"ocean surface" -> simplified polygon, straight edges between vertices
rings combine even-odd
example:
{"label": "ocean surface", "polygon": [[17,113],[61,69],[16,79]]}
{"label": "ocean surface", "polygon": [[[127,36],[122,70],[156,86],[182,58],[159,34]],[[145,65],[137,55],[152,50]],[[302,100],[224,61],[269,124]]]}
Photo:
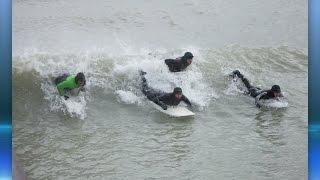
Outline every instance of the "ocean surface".
{"label": "ocean surface", "polygon": [[[12,64],[13,110],[13,140],[14,154],[29,179],[215,179],[307,179],[308,79],[307,0],[275,0],[271,1],[257,0],[187,0],[183,1],[157,0],[138,0],[132,1],[118,0],[13,0],[13,60]],[[185,118],[170,118],[150,106],[140,90],[139,68],[147,72],[146,78],[152,87],[168,92],[178,85],[194,106],[195,117]],[[266,90],[275,84],[280,85],[285,97],[284,101],[268,108],[257,108],[254,103],[254,99],[245,95],[240,82],[229,78],[228,74],[238,68],[252,84]],[[86,92],[81,92],[78,97],[72,97],[67,101],[59,97],[56,89],[52,82],[52,78],[67,72],[73,74],[81,71],[85,73],[87,79]],[[187,51],[194,53],[194,62],[184,72],[170,73],[164,63],[164,59],[182,56]]]}

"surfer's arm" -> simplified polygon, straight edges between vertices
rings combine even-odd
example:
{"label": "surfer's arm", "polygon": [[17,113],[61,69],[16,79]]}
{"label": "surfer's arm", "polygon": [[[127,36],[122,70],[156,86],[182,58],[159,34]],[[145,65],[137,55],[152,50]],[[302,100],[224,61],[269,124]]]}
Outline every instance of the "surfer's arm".
{"label": "surfer's arm", "polygon": [[267,93],[268,92],[264,92],[262,93],[257,96],[256,95],[255,102],[256,106],[260,108],[261,107],[259,103],[260,99],[265,99],[262,97],[265,97]]}
{"label": "surfer's arm", "polygon": [[154,102],[155,104],[159,105],[162,109],[166,110],[167,108],[167,106],[162,100],[163,97],[153,96],[155,97],[150,97],[150,100]]}
{"label": "surfer's arm", "polygon": [[65,93],[65,89],[66,85],[64,85],[68,83],[64,82],[61,82],[60,85],[59,83],[57,87],[60,95],[60,96],[64,96],[65,101],[66,100],[69,99],[69,95],[68,97]]}
{"label": "surfer's arm", "polygon": [[165,63],[169,68],[170,71],[173,72],[178,72],[179,70],[178,66],[177,68],[178,61],[173,59],[167,59],[166,58]]}
{"label": "surfer's arm", "polygon": [[160,105],[162,109],[167,110],[167,105],[160,101],[159,100],[159,105]]}
{"label": "surfer's arm", "polygon": [[165,59],[165,64],[168,65],[168,66],[173,64],[174,63],[174,59]]}
{"label": "surfer's arm", "polygon": [[64,96],[65,94],[65,88],[66,88],[68,83],[66,82],[68,81],[64,81],[60,83],[57,85],[57,88],[60,96]]}
{"label": "surfer's arm", "polygon": [[86,91],[85,86],[84,88],[83,86],[79,88],[80,91],[85,92]]}
{"label": "surfer's arm", "polygon": [[183,101],[190,107],[192,107],[192,105],[188,98],[184,96],[183,97]]}
{"label": "surfer's arm", "polygon": [[162,109],[167,110],[167,106],[164,102],[160,101],[157,97],[152,101],[154,102],[162,108]]}

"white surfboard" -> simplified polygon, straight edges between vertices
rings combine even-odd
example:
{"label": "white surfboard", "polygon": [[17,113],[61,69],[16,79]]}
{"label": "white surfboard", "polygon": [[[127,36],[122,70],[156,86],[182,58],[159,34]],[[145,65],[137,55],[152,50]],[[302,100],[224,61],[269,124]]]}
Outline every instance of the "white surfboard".
{"label": "white surfboard", "polygon": [[257,104],[261,106],[259,107],[270,108],[284,108],[288,107],[288,102],[285,102],[287,101],[281,99],[281,100],[268,99],[266,100],[260,100],[255,103],[259,103]]}
{"label": "white surfboard", "polygon": [[168,115],[172,117],[184,117],[193,116],[196,114],[194,113],[185,107],[181,106],[168,106],[167,110],[162,109],[160,106],[150,101],[150,105],[151,104],[158,110],[163,113]]}

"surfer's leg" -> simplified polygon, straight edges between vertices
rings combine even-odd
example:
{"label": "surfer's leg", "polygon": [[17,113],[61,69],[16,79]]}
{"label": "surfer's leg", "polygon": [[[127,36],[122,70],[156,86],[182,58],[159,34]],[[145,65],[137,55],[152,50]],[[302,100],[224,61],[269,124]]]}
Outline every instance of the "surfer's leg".
{"label": "surfer's leg", "polygon": [[147,73],[145,72],[141,70],[140,69],[139,73],[141,80],[141,89],[144,95],[145,94],[147,97],[148,93],[148,92],[150,89],[147,82],[146,78],[143,76]]}
{"label": "surfer's leg", "polygon": [[244,84],[248,90],[252,88],[254,86],[252,86],[247,78],[244,78],[243,75],[241,79]]}
{"label": "surfer's leg", "polygon": [[257,87],[252,86],[247,78],[246,78],[241,74],[239,70],[236,70],[232,72],[233,77],[236,76],[240,78],[244,84],[245,86],[248,90],[248,94],[253,97],[255,97],[259,94],[260,94],[261,89]]}
{"label": "surfer's leg", "polygon": [[246,78],[241,74],[239,70],[236,70],[232,72],[232,76],[235,77],[236,76],[241,79],[248,90],[251,88],[252,88],[252,86],[247,78]]}
{"label": "surfer's leg", "polygon": [[155,90],[150,87],[149,86],[145,77],[144,78],[144,74],[146,74],[145,72],[141,71],[140,70],[141,84],[141,88],[143,89],[141,89],[145,96],[146,94],[147,98],[153,101],[153,100],[157,95],[155,94],[157,94]]}
{"label": "surfer's leg", "polygon": [[146,78],[144,76],[146,73],[143,71],[138,72],[140,73],[141,79],[142,83],[141,81],[142,90],[143,94],[151,101],[152,101],[156,104],[160,106],[164,109],[167,109],[166,105],[158,99],[160,93],[156,90],[148,86],[148,84]]}
{"label": "surfer's leg", "polygon": [[142,82],[141,85],[142,91],[147,97],[148,92],[150,91],[150,87],[149,87],[147,82],[144,76],[141,77]]}
{"label": "surfer's leg", "polygon": [[144,94],[145,95],[151,100],[159,96],[160,93],[155,89],[154,90],[151,86],[150,88],[145,77],[144,76],[146,73],[142,71],[140,71],[141,81],[141,88],[143,89],[141,89]]}

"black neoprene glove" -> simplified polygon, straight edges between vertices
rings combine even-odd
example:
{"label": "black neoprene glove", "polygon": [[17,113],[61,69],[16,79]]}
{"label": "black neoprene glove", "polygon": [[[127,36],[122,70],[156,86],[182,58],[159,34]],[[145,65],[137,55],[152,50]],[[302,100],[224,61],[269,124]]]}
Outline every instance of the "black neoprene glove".
{"label": "black neoprene glove", "polygon": [[167,105],[161,102],[160,105],[162,108],[162,109],[167,110]]}

